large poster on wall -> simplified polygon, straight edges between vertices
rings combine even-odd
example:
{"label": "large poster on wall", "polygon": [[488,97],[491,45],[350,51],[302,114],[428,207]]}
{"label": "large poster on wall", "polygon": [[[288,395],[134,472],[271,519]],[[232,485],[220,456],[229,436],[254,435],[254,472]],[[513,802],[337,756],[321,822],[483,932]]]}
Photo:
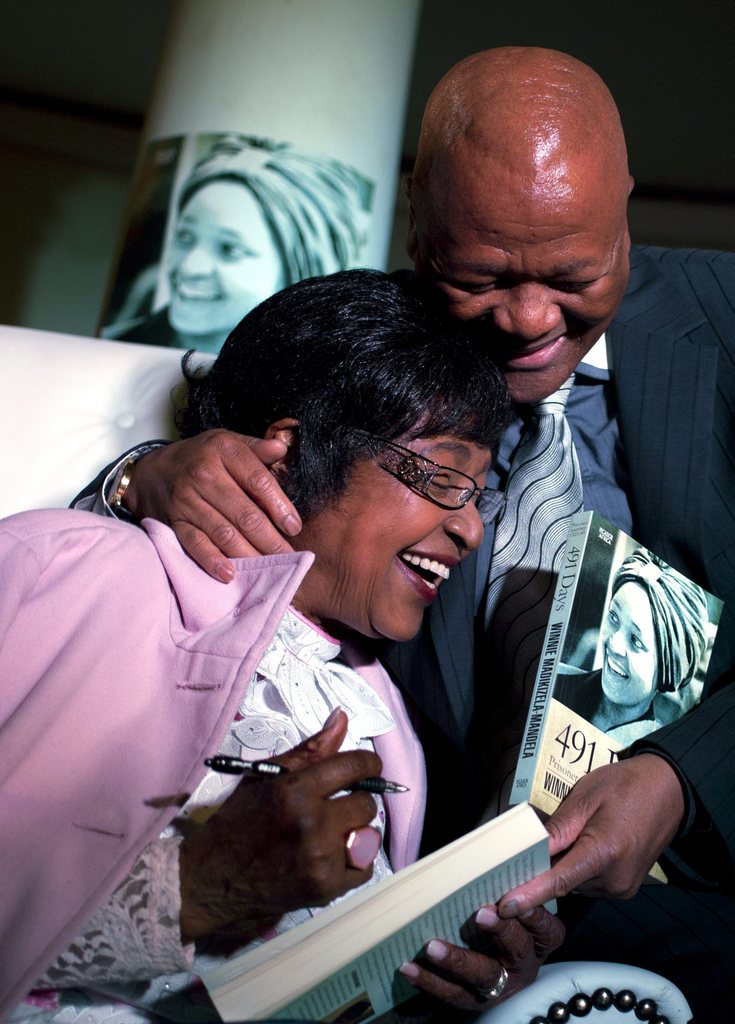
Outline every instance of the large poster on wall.
{"label": "large poster on wall", "polygon": [[254,306],[277,290],[304,278],[361,265],[373,202],[374,183],[355,168],[326,155],[304,152],[287,142],[236,133],[196,133],[156,140],[148,144],[135,184],[126,236],[101,322],[101,336],[217,353],[232,327]]}

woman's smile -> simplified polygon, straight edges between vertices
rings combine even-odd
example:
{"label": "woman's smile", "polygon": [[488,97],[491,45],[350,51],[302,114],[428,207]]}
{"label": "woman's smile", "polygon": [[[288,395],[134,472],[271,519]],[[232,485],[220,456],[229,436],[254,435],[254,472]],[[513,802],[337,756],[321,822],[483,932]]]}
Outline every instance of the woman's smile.
{"label": "woman's smile", "polygon": [[611,655],[609,648],[605,649],[606,666],[611,672],[622,679],[628,679],[629,677],[628,672],[624,669],[623,665],[619,659]]}
{"label": "woman's smile", "polygon": [[[348,487],[348,495],[341,505],[313,516],[296,539],[297,546],[314,551],[317,561],[301,586],[295,605],[308,617],[336,636],[335,628],[355,630],[369,636],[403,640],[412,638],[419,628],[424,611],[435,600],[439,588],[462,558],[480,545],[483,533],[482,518],[473,502],[454,508],[442,507],[368,456],[354,464]],[[416,454],[466,474],[482,487],[490,462],[490,451],[475,444],[448,437],[404,441]],[[349,586],[335,585],[335,580],[349,581]]]}
{"label": "woman's smile", "polygon": [[404,552],[399,555],[412,569],[415,572],[425,580],[430,581],[432,577],[439,577],[432,585],[437,586],[442,579],[447,580],[450,574],[450,567],[435,559],[433,559],[408,552]]}

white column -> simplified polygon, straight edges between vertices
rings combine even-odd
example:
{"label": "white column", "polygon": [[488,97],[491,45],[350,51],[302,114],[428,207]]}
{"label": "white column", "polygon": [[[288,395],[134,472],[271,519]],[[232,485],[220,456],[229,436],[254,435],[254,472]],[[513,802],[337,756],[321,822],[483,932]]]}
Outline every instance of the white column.
{"label": "white column", "polygon": [[[230,287],[231,327],[256,301],[294,279],[349,266],[386,267],[398,176],[403,126],[420,0],[177,0],[145,127],[116,270],[101,321],[104,335],[216,350],[221,342],[227,284],[247,275],[250,291]],[[212,251],[226,252],[220,229],[233,233],[228,266],[215,267]],[[221,225],[223,209],[233,216],[230,226]]]}

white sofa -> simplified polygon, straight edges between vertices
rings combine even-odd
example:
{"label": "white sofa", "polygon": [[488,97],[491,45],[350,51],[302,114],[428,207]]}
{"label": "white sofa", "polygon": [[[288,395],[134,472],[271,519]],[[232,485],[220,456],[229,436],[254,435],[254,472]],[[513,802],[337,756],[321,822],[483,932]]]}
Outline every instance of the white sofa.
{"label": "white sofa", "polygon": [[3,382],[0,420],[0,517],[28,508],[64,506],[117,455],[143,440],[176,436],[170,409],[170,393],[180,379],[181,350],[95,339],[13,327],[0,327],[0,362]]}
{"label": "white sofa", "polygon": [[[176,437],[169,396],[179,382],[182,351],[10,327],[0,327],[0,355],[3,386],[0,410],[0,518],[28,508],[63,507],[106,465],[127,449],[147,439]],[[565,1002],[580,990],[590,995],[598,988],[629,989],[639,998],[654,998],[671,1024],[687,1024],[692,1013],[677,987],[655,974],[618,964],[567,963],[545,967],[534,985],[481,1016],[482,1024],[527,1024],[535,1016],[545,1016],[552,1002]],[[620,1013],[615,1008],[605,1011],[593,1009],[585,1020],[610,1024],[635,1017],[632,1012]]]}

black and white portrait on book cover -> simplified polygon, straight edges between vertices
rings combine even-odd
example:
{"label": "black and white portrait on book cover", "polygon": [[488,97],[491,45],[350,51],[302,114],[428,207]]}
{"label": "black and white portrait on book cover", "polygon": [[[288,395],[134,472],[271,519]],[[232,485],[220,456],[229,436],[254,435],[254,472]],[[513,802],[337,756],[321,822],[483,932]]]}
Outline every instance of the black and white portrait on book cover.
{"label": "black and white portrait on book cover", "polygon": [[552,813],[582,776],[616,760],[629,745],[682,716],[699,702],[722,610],[722,602],[595,512],[587,511],[573,516],[554,592],[553,603],[511,793],[511,804],[526,800],[543,813]]}
{"label": "black and white portrait on book cover", "polygon": [[719,616],[719,602],[656,555],[621,532],[612,531],[610,545],[591,542],[585,552],[585,565],[578,582],[554,693],[554,697],[624,746],[677,718],[698,703]]}

